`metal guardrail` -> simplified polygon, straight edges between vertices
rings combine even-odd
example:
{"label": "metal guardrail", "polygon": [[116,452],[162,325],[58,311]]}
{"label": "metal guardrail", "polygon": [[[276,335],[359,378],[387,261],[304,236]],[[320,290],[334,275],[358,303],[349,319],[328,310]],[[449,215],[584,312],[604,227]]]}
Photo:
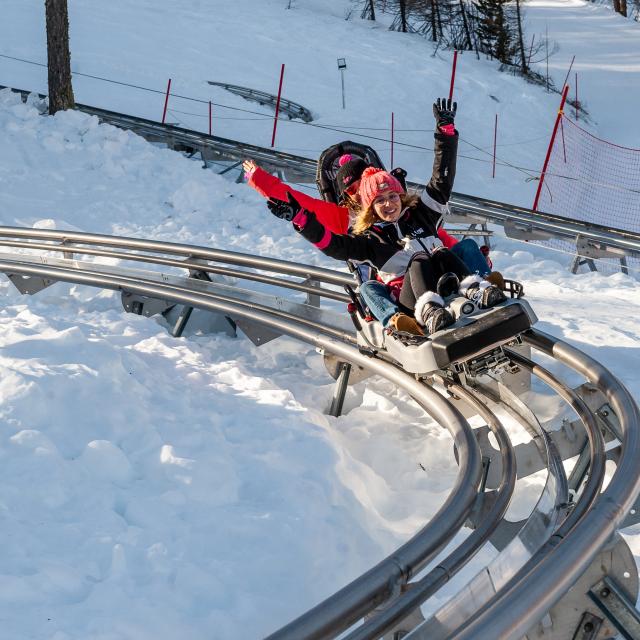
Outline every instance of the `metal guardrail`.
{"label": "metal guardrail", "polygon": [[[385,560],[320,605],[302,620],[293,622],[286,630],[274,636],[281,638],[319,638],[337,634],[389,597],[443,548],[463,525],[476,500],[481,478],[481,461],[477,442],[471,429],[459,410],[434,390],[392,364],[363,353],[348,341],[336,339],[337,328],[294,318],[283,318],[279,302],[272,310],[241,299],[233,300],[222,296],[213,288],[204,288],[200,281],[185,278],[181,281],[156,272],[135,272],[122,266],[104,265],[94,262],[86,263],[68,256],[73,252],[84,253],[83,244],[113,247],[135,252],[135,262],[142,251],[149,252],[148,261],[156,265],[160,253],[193,257],[281,273],[285,275],[314,276],[325,283],[335,285],[354,280],[349,276],[329,270],[248,255],[176,244],[82,233],[10,228],[0,228],[0,244],[20,238],[22,253],[0,255],[0,270],[14,278],[35,278],[46,285],[59,281],[116,290],[150,299],[160,299],[262,324],[271,329],[304,341],[386,378],[408,393],[439,423],[450,431],[458,453],[458,473],[451,492],[431,521]],[[67,258],[50,258],[50,252],[66,254]],[[126,260],[126,252],[122,251],[119,258]],[[33,253],[36,247],[46,255]],[[43,240],[56,243],[43,245]]]}
{"label": "metal guardrail", "polygon": [[[209,85],[221,87],[234,94],[242,97],[250,101],[256,102],[262,105],[269,104],[275,108],[277,101],[277,96],[262,91],[227,83],[212,81],[208,81]],[[313,117],[310,110],[297,103],[285,98],[281,97],[279,107],[280,111],[286,114],[290,119],[299,118],[308,123],[313,121]]]}
{"label": "metal guardrail", "polygon": [[[492,534],[509,501],[515,480],[512,448],[493,412],[483,406],[494,392],[480,385],[474,390],[453,385],[446,379],[440,380],[484,417],[498,439],[503,465],[498,497],[467,540],[418,582],[408,582],[446,544],[475,509],[481,476],[480,458],[475,438],[461,414],[436,392],[390,364],[360,352],[341,324],[332,325],[309,307],[302,318],[290,315],[278,298],[269,306],[258,297],[248,297],[247,291],[161,273],[79,260],[73,256],[116,257],[124,262],[133,261],[244,278],[261,283],[265,271],[282,274],[270,282],[275,286],[337,300],[335,288],[353,282],[352,276],[322,268],[196,246],[76,232],[0,227],[0,245],[19,250],[12,254],[0,254],[0,270],[14,277],[40,279],[45,285],[57,280],[117,290],[149,299],[161,299],[260,323],[276,331],[296,337],[389,379],[411,394],[438,422],[450,430],[461,460],[458,478],[450,496],[435,517],[417,535],[381,563],[324,602],[269,637],[273,640],[334,637],[392,597],[391,604],[346,637],[350,640],[371,640],[404,618],[452,577]],[[438,621],[444,635],[434,635],[428,622],[413,631],[411,637],[499,637],[523,635],[540,613],[561,597],[618,526],[640,489],[640,415],[625,389],[605,369],[576,350],[540,332],[532,331],[526,336],[532,346],[573,367],[601,387],[619,417],[625,434],[619,467],[603,497],[597,498],[602,478],[604,444],[589,409],[553,376],[515,353],[515,361],[538,374],[574,407],[591,436],[590,474],[576,507],[565,517],[567,482],[560,455],[547,435],[537,430],[518,397],[497,386],[495,400],[508,403],[543,448],[549,475],[538,506],[517,538],[517,547],[531,549],[524,565],[521,551],[511,558],[512,578],[498,587],[487,589],[485,576],[479,581],[486,598],[478,598],[478,586],[472,588],[474,609],[464,608],[463,627],[451,620],[451,628]],[[564,568],[556,571],[557,584],[546,579],[545,588],[532,588],[531,576],[546,576],[537,565],[548,565],[550,556]],[[560,555],[556,550],[563,545],[571,547],[575,532],[583,557],[571,549]],[[534,592],[543,600],[528,603],[525,610],[516,602]],[[509,546],[499,557],[503,581],[505,563],[513,554]],[[290,277],[316,280],[309,288]],[[511,629],[515,609],[518,616],[517,631]],[[64,254],[64,258],[51,258],[51,253]],[[623,483],[626,473],[633,481]]]}
{"label": "metal guardrail", "polygon": [[[234,161],[240,161],[248,157],[255,159],[258,163],[271,170],[283,169],[297,179],[307,179],[314,183],[316,165],[315,161],[279,151],[265,148],[168,124],[164,124],[136,116],[132,116],[87,105],[76,103],[76,110],[98,117],[100,121],[126,130],[130,130],[150,141],[163,143],[172,149],[192,154],[198,152],[207,160],[216,159]],[[31,93],[45,99],[45,95],[20,89],[16,89],[0,85],[0,89],[8,88],[20,94],[25,101]]]}

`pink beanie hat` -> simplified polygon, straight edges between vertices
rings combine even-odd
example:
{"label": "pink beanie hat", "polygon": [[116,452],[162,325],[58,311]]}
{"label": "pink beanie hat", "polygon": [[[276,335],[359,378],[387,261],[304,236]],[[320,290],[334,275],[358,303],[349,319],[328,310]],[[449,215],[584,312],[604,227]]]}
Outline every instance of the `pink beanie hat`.
{"label": "pink beanie hat", "polygon": [[364,209],[368,209],[377,196],[381,193],[388,190],[401,194],[405,192],[399,181],[394,176],[383,170],[373,167],[369,167],[363,171],[358,192],[360,197],[361,204]]}

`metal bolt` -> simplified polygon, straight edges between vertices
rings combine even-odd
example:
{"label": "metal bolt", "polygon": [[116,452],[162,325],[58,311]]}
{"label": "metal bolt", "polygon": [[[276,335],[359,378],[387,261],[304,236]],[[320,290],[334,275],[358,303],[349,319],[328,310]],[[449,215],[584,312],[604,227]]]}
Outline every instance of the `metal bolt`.
{"label": "metal bolt", "polygon": [[605,588],[601,590],[600,595],[605,598],[609,596],[610,594],[610,590],[607,588]]}
{"label": "metal bolt", "polygon": [[588,622],[584,625],[583,630],[588,633],[593,631],[594,630],[594,626],[592,622]]}

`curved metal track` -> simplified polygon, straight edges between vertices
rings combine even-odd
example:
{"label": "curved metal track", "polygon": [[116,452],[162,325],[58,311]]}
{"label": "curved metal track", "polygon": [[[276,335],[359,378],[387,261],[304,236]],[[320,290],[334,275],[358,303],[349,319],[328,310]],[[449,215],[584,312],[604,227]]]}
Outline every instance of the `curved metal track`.
{"label": "curved metal track", "polygon": [[[92,234],[0,227],[0,269],[24,290],[44,288],[56,280],[116,290],[144,301],[159,300],[229,316],[235,320],[253,322],[301,340],[388,379],[411,395],[436,421],[450,431],[457,453],[459,472],[451,492],[434,518],[394,553],[319,605],[270,636],[270,640],[332,638],[350,629],[349,640],[377,638],[399,625],[468,563],[505,522],[504,517],[521,470],[517,468],[517,454],[497,413],[507,411],[532,437],[547,477],[536,505],[511,542],[459,594],[429,620],[413,629],[410,638],[518,638],[528,632],[568,591],[613,536],[640,492],[640,412],[623,385],[593,359],[555,338],[532,329],[524,337],[526,344],[577,371],[605,396],[618,419],[620,443],[616,470],[605,490],[601,492],[606,457],[604,440],[593,410],[580,395],[539,364],[517,352],[509,352],[512,363],[538,377],[566,402],[581,422],[588,445],[580,459],[586,473],[586,482],[578,482],[577,500],[569,504],[569,484],[563,462],[565,456],[554,435],[542,428],[531,411],[501,378],[456,379],[447,373],[434,375],[427,385],[392,364],[358,348],[344,313],[329,308],[351,299],[339,289],[354,284],[349,275],[321,268],[195,246]],[[500,469],[494,491],[486,491],[488,458],[460,409],[483,418],[498,444],[494,457]],[[476,522],[473,532],[442,559],[438,555],[467,521]],[[214,280],[220,276],[249,282],[260,289],[248,289]],[[304,294],[327,300],[329,307],[319,308],[299,299]],[[99,264],[101,258],[119,259],[119,266]],[[367,615],[364,625],[349,629]],[[200,279],[202,273],[215,279],[211,282]],[[426,574],[414,579],[433,562]]]}

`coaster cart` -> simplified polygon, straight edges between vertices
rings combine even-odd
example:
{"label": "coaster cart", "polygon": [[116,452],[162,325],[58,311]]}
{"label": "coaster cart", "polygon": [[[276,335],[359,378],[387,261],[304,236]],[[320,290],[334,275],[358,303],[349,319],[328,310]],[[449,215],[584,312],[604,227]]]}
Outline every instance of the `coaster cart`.
{"label": "coaster cart", "polygon": [[[447,307],[456,320],[454,324],[429,336],[418,336],[386,331],[369,311],[359,294],[359,284],[374,277],[372,268],[367,265],[347,261],[358,285],[346,288],[352,300],[349,311],[357,332],[358,343],[363,351],[397,362],[407,372],[415,374],[417,378],[426,378],[437,372],[450,376],[472,377],[486,373],[515,372],[515,368],[503,347],[517,347],[522,344],[521,334],[532,327],[537,318],[530,305],[523,299],[524,291],[521,282],[505,280],[506,301],[489,309],[481,309],[473,302],[455,292],[443,295]],[[339,158],[344,154],[361,157],[370,165],[385,168],[379,156],[371,147],[346,140],[325,150],[318,161],[316,180],[319,192],[325,200],[338,203],[338,194],[335,181]],[[330,373],[337,379],[344,374],[346,367],[331,356],[326,356],[325,362]],[[345,390],[350,374],[357,374],[351,378],[352,384],[366,376],[366,372],[353,372],[349,369],[346,374]],[[405,177],[395,174],[402,182]]]}

